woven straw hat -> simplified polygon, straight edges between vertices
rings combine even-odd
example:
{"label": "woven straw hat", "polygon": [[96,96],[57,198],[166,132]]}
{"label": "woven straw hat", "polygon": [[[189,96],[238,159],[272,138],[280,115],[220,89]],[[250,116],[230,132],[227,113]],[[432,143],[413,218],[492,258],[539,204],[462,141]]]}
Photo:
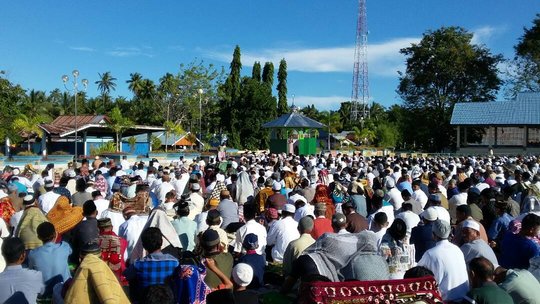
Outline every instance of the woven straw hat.
{"label": "woven straw hat", "polygon": [[58,234],[62,234],[70,230],[75,227],[78,223],[82,221],[83,217],[83,212],[82,207],[72,207],[69,202],[68,198],[64,196],[60,196],[57,200],[56,204],[50,211],[47,215],[48,220],[53,224]]}

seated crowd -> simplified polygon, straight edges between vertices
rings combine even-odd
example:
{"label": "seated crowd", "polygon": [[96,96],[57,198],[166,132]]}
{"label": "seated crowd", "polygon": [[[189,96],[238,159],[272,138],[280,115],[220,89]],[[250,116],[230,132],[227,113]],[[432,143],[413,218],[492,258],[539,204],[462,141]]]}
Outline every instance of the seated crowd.
{"label": "seated crowd", "polygon": [[311,303],[304,287],[317,282],[342,283],[432,278],[436,283],[434,293],[413,295],[409,301],[443,301],[447,303],[540,303],[540,160],[535,157],[364,157],[360,155],[319,155],[305,156],[246,153],[238,157],[220,161],[186,160],[182,157],[165,166],[156,161],[130,163],[124,158],[118,163],[98,159],[59,171],[52,164],[39,171],[29,164],[22,169],[6,166],[0,174],[0,303]]}

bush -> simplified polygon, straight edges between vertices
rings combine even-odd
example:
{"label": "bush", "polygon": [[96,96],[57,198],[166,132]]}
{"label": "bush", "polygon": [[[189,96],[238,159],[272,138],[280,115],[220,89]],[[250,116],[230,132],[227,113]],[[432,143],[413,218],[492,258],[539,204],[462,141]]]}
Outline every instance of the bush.
{"label": "bush", "polygon": [[51,155],[70,155],[70,154],[64,151],[55,151],[51,153],[49,154]]}
{"label": "bush", "polygon": [[36,154],[30,151],[22,151],[16,154],[19,156],[36,156]]}
{"label": "bush", "polygon": [[110,142],[106,142],[102,145],[96,148],[91,148],[91,155],[99,155],[105,153],[115,153],[116,151],[116,144],[112,141],[108,141]]}

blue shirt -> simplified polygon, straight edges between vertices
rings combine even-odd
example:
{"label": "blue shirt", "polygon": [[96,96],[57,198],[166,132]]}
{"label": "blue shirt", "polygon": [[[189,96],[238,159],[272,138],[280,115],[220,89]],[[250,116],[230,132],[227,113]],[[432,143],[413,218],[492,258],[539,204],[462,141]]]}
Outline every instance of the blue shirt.
{"label": "blue shirt", "polygon": [[52,294],[52,289],[56,283],[64,282],[71,277],[68,264],[68,258],[72,251],[72,250],[68,243],[64,242],[57,244],[53,242],[48,242],[42,246],[30,251],[28,255],[28,267],[31,269],[37,270],[41,272],[43,276],[43,280],[44,281],[48,291],[44,294]]}
{"label": "blue shirt", "polygon": [[540,247],[533,241],[524,236],[507,231],[501,243],[501,248],[502,254],[499,262],[501,266],[507,269],[511,269],[515,268],[520,269],[529,269],[529,259],[536,257],[540,255]]}
{"label": "blue shirt", "polygon": [[263,280],[264,276],[266,263],[265,262],[265,258],[261,255],[254,253],[249,253],[239,258],[238,263],[245,263],[251,266],[253,270],[253,277],[252,281],[248,287],[249,288],[258,288],[264,286]]}
{"label": "blue shirt", "polygon": [[417,263],[426,251],[432,248],[436,245],[436,241],[433,240],[432,231],[433,222],[429,222],[429,223],[412,228],[411,234],[410,243],[415,245],[415,257]]}
{"label": "blue shirt", "polygon": [[130,281],[130,287],[133,281],[138,288],[142,288],[143,289],[149,286],[165,284],[165,280],[172,275],[174,270],[179,264],[178,260],[171,255],[158,252],[149,254],[145,257],[134,262],[124,273],[125,277]]}
{"label": "blue shirt", "polygon": [[500,241],[507,231],[511,221],[513,220],[513,217],[509,215],[509,214],[505,212],[502,216],[498,217],[492,224],[487,233],[488,239],[491,240],[495,240]]}
{"label": "blue shirt", "polygon": [[41,272],[34,270],[24,269],[20,264],[15,266],[7,266],[4,271],[5,272],[0,273],[0,303],[4,303],[9,300],[9,303],[36,303],[37,296],[44,291],[44,286]]}
{"label": "blue shirt", "polygon": [[192,220],[186,217],[182,217],[174,220],[171,223],[179,237],[181,243],[183,248],[189,251],[193,251],[195,244],[195,238],[197,231],[197,224]]}

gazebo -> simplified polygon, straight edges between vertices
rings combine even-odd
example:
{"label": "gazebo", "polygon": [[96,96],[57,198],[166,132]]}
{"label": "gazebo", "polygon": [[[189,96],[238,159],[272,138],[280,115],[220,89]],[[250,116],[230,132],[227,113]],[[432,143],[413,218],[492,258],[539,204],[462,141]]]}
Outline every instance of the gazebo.
{"label": "gazebo", "polygon": [[303,115],[299,112],[297,107],[293,106],[291,108],[291,112],[283,115],[272,121],[266,123],[261,127],[271,129],[270,150],[271,153],[293,153],[299,155],[307,155],[316,153],[317,144],[318,130],[325,128],[325,125],[321,123]]}

